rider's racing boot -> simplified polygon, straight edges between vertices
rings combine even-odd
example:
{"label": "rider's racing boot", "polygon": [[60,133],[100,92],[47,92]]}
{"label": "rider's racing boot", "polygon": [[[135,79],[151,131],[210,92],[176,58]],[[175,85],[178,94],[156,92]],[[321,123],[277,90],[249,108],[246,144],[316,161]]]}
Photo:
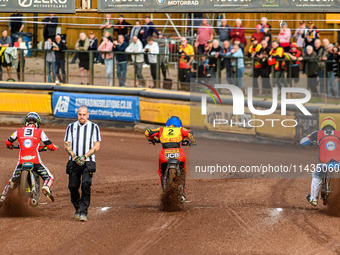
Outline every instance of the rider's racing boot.
{"label": "rider's racing boot", "polygon": [[42,193],[47,197],[50,202],[54,202],[54,197],[51,192],[50,188],[47,186],[43,186],[42,189]]}
{"label": "rider's racing boot", "polygon": [[0,209],[3,205],[6,197],[3,195],[0,197]]}
{"label": "rider's racing boot", "polygon": [[311,195],[309,194],[307,194],[306,198],[309,203],[313,206],[317,206],[318,205],[318,201],[316,200],[311,199]]}
{"label": "rider's racing boot", "polygon": [[17,187],[17,183],[12,181],[9,183],[9,188],[12,190],[16,188]]}
{"label": "rider's racing boot", "polygon": [[185,195],[181,195],[181,201],[183,204],[186,200],[186,199]]}

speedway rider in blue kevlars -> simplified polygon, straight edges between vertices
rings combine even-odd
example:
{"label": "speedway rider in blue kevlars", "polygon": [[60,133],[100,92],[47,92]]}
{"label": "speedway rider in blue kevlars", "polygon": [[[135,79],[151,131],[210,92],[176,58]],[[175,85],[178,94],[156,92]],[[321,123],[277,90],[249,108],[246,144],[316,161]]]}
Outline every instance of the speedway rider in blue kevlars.
{"label": "speedway rider in blue kevlars", "polygon": [[313,173],[313,176],[311,184],[311,194],[308,194],[307,197],[308,202],[313,206],[317,206],[318,203],[319,193],[321,187],[322,179],[327,172],[327,167],[331,167],[334,169],[339,169],[340,155],[340,131],[336,131],[336,123],[334,118],[329,116],[324,118],[323,118],[320,124],[320,130],[316,131],[301,139],[300,144],[305,146],[314,143],[318,144],[319,156],[319,163]]}

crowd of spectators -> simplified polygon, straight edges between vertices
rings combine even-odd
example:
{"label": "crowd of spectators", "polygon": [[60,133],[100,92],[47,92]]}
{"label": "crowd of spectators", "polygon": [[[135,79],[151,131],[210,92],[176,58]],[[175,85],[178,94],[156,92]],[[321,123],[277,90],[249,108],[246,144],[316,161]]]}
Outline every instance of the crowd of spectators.
{"label": "crowd of spectators", "polygon": [[[245,72],[245,63],[251,63],[252,86],[259,91],[269,89],[273,86],[281,88],[290,84],[298,85],[301,71],[306,75],[309,89],[314,93],[326,93],[330,96],[338,96],[339,51],[338,45],[332,44],[325,38],[321,41],[318,30],[313,21],[300,21],[298,28],[289,28],[287,22],[281,22],[279,30],[274,30],[265,17],[255,27],[250,39],[250,43],[246,53],[247,41],[244,27],[240,18],[229,24],[226,19],[221,19],[219,27],[215,29],[209,24],[208,19],[203,17],[191,45],[186,37],[181,37],[177,52],[179,59],[179,81],[183,84],[189,83],[191,77],[210,78],[212,83],[216,81],[217,73],[224,68],[227,82],[242,87],[242,78]],[[104,64],[106,68],[106,79],[108,87],[113,85],[113,73],[115,69],[121,87],[126,86],[126,82],[128,63],[132,62],[137,80],[137,86],[147,86],[143,74],[143,68],[148,67],[155,87],[157,82],[157,71],[158,65],[164,80],[169,80],[167,76],[168,71],[167,64],[169,60],[169,40],[156,27],[148,14],[143,23],[137,19],[133,25],[126,21],[123,15],[120,15],[116,23],[110,13],[106,15],[99,28],[102,32],[102,37],[97,39],[93,30],[87,35],[83,32],[79,34],[79,38],[73,49],[77,51],[70,63],[78,61],[81,84],[90,84],[90,56],[89,51],[101,51],[93,53],[93,63]],[[53,82],[65,82],[65,51],[67,47],[61,35],[57,34],[58,18],[51,14],[43,20],[44,24],[43,33],[45,44],[48,81]],[[26,49],[21,37],[15,35],[23,31],[25,24],[22,14],[16,13],[10,16],[8,31],[3,29],[0,41],[0,62],[7,71],[11,79],[10,71],[12,66],[16,68],[19,77],[21,64],[17,64],[23,58],[10,51],[6,54],[4,49],[12,47]],[[10,58],[19,60],[14,64],[5,60]],[[259,77],[263,83],[259,87]],[[327,91],[325,91],[325,83],[327,83]]]}

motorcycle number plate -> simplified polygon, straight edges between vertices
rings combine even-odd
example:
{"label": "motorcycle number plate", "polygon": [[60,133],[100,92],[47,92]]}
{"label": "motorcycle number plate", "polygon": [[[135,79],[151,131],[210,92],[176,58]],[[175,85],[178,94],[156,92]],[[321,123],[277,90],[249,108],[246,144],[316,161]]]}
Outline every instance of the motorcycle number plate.
{"label": "motorcycle number plate", "polygon": [[165,159],[179,159],[180,157],[180,153],[178,149],[174,150],[166,150],[165,153]]}

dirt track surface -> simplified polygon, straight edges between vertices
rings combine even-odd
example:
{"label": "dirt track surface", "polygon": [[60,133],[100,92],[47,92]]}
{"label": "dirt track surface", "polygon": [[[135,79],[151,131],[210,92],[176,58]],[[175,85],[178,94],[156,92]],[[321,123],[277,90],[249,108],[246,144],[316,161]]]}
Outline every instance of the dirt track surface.
{"label": "dirt track surface", "polygon": [[[65,171],[67,156],[63,150],[56,152],[45,152],[41,154],[44,163],[51,171],[55,177],[53,189],[56,199],[54,204],[40,204],[32,213],[22,217],[14,217],[3,208],[0,211],[0,254],[199,254],[340,254],[340,219],[337,214],[338,208],[329,209],[320,204],[317,208],[313,208],[306,202],[305,195],[310,190],[310,179],[225,179],[219,180],[187,179],[187,197],[192,201],[185,204],[185,211],[168,213],[160,211],[160,199],[161,189],[157,175],[159,146],[149,146],[142,133],[119,133],[112,131],[102,131],[102,146],[97,155],[97,172],[94,177],[92,189],[92,199],[87,223],[81,223],[71,219],[74,212],[67,187],[68,180]],[[0,138],[3,144],[0,149],[2,157],[0,164],[0,174],[1,188],[6,184],[16,164],[18,151],[5,150],[4,141],[16,128],[0,128]],[[277,154],[273,153],[273,146],[265,145],[257,145],[256,149],[243,143],[230,142],[229,158],[240,158],[239,150],[260,158],[271,152],[269,161],[276,162],[289,163],[289,158],[283,159],[278,150]],[[288,148],[293,155],[300,155],[301,159],[315,161],[316,151],[295,147]],[[64,134],[64,129],[45,129],[46,133],[52,141],[62,147]],[[222,141],[201,141],[205,144],[211,144],[211,149]],[[40,203],[48,202],[41,196]]]}

